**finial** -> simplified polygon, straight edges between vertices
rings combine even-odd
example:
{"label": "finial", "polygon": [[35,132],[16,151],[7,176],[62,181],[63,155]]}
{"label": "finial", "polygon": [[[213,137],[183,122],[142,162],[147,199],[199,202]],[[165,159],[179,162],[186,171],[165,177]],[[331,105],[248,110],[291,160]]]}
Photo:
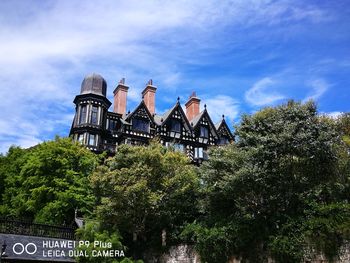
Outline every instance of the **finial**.
{"label": "finial", "polygon": [[119,82],[119,84],[123,84],[124,86],[125,82],[125,78],[122,78]]}
{"label": "finial", "polygon": [[151,85],[152,87],[153,83],[152,79],[150,79],[147,84],[147,85]]}
{"label": "finial", "polygon": [[129,109],[127,114],[129,115],[130,114],[130,110]]}
{"label": "finial", "polygon": [[204,106],[205,110],[207,106],[205,103]]}
{"label": "finial", "polygon": [[225,117],[224,113],[222,116],[223,120]]}
{"label": "finial", "polygon": [[180,97],[178,95],[177,100],[178,104],[180,101]]}
{"label": "finial", "polygon": [[163,118],[161,118],[161,122],[163,122]]}

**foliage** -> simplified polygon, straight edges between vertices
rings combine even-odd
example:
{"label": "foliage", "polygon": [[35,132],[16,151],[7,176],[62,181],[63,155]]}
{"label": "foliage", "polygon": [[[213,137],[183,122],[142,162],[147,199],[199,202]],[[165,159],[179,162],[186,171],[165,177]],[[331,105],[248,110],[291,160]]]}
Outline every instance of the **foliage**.
{"label": "foliage", "polygon": [[126,243],[133,253],[141,252],[146,243],[148,247],[159,248],[162,240],[161,235],[166,233],[166,241],[168,245],[176,241],[176,234],[186,222],[192,222],[197,215],[196,204],[198,197],[199,180],[195,172],[195,168],[189,163],[189,159],[181,153],[167,149],[158,143],[152,143],[148,146],[132,146],[124,145],[120,146],[114,158],[108,159],[103,166],[98,167],[91,179],[96,195],[99,200],[97,212],[101,221],[112,229],[119,229]]}
{"label": "foliage", "polygon": [[44,142],[30,149],[24,150],[17,148],[10,148],[9,153],[1,159],[4,164],[0,169],[0,173],[4,179],[4,189],[0,208],[1,214],[32,219],[37,222],[56,224],[60,224],[72,222],[74,217],[74,209],[78,208],[84,213],[92,209],[94,202],[94,198],[88,184],[88,177],[95,167],[98,161],[98,157],[80,145],[72,142],[70,138],[56,138],[54,141]]}
{"label": "foliage", "polygon": [[[311,102],[302,104],[291,101],[283,105],[266,108],[252,115],[244,115],[235,132],[237,140],[235,144],[210,148],[210,160],[197,167],[191,165],[187,156],[154,142],[147,146],[136,146],[120,145],[115,156],[105,160],[102,165],[97,166],[101,158],[68,139],[57,139],[26,150],[11,146],[6,156],[0,156],[0,191],[1,197],[0,214],[31,218],[38,222],[61,224],[72,221],[75,207],[80,208],[85,213],[94,209],[94,220],[77,233],[82,239],[112,242],[115,248],[124,249],[129,248],[128,253],[135,258],[140,258],[145,249],[162,249],[165,241],[167,246],[181,242],[193,242],[204,263],[226,262],[233,254],[241,257],[244,262],[266,262],[269,256],[280,262],[302,262],[307,246],[315,247],[330,259],[335,257],[341,244],[350,237],[350,114],[343,114],[337,119],[318,115],[315,104]],[[104,259],[98,262],[117,262],[117,259]],[[78,262],[90,262],[89,259],[79,258]],[[121,262],[132,262],[128,257]]]}
{"label": "foliage", "polygon": [[[84,227],[77,230],[77,239],[85,241],[90,241],[90,245],[79,246],[77,250],[80,251],[84,251],[90,257],[76,257],[76,262],[87,263],[91,262],[96,263],[141,263],[144,262],[140,260],[134,261],[125,257],[116,258],[110,257],[91,257],[92,253],[92,250],[100,251],[113,250],[117,250],[125,252],[126,248],[122,245],[121,241],[121,237],[119,233],[115,232],[111,234],[108,230],[104,229],[99,222],[95,221],[89,221]],[[94,246],[94,241],[99,241],[105,243],[102,245]],[[111,245],[110,249],[108,245],[104,245],[108,243],[112,244]]]}
{"label": "foliage", "polygon": [[[265,262],[270,253],[281,262],[297,262],[301,260],[304,245],[317,233],[321,244],[320,248],[329,256],[336,250],[329,246],[326,236],[331,235],[330,240],[339,240],[338,246],[343,237],[336,230],[342,228],[341,233],[349,230],[349,217],[325,217],[324,213],[318,214],[314,211],[338,211],[336,210],[327,210],[330,206],[334,209],[344,203],[349,202],[342,193],[343,175],[339,173],[339,150],[342,143],[335,122],[330,119],[318,116],[315,105],[311,102],[302,104],[291,101],[286,104],[273,108],[266,108],[250,116],[244,115],[240,124],[236,129],[237,141],[235,145],[211,149],[210,160],[201,166],[200,172],[204,185],[204,194],[203,211],[207,211],[206,219],[199,223],[201,227],[192,230],[203,258],[209,258],[212,253],[226,256],[237,250],[240,256],[252,262]],[[216,251],[211,238],[213,232],[216,241],[223,241]],[[212,258],[207,262],[221,262]],[[208,235],[208,239],[203,239],[204,235]],[[349,158],[347,154],[344,158]]]}

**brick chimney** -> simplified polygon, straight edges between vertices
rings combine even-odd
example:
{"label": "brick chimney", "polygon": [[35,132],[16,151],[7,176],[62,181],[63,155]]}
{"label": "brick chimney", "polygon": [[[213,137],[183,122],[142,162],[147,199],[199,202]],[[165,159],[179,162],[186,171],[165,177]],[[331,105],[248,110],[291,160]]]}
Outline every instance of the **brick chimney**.
{"label": "brick chimney", "polygon": [[193,92],[189,98],[185,105],[186,107],[186,115],[189,121],[190,121],[196,116],[200,113],[200,99],[197,97],[195,92]]}
{"label": "brick chimney", "polygon": [[152,79],[150,79],[147,84],[145,88],[142,92],[142,96],[145,103],[147,107],[151,114],[154,114],[155,112],[155,97],[156,89],[158,89],[154,86],[153,85]]}
{"label": "brick chimney", "polygon": [[122,114],[122,115],[126,113],[127,95],[127,94],[129,87],[125,85],[125,78],[122,78],[119,82],[117,87],[116,88],[113,93],[114,95],[114,112],[117,113]]}

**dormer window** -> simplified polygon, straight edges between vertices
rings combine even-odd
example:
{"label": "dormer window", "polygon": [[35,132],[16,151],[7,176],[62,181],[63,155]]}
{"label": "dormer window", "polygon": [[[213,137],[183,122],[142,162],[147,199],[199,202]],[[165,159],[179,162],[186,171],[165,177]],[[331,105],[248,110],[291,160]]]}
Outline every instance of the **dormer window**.
{"label": "dormer window", "polygon": [[96,106],[92,106],[91,115],[91,124],[93,124],[97,125],[98,123],[98,107]]}
{"label": "dormer window", "polygon": [[171,120],[171,124],[170,135],[171,137],[180,138],[181,134],[181,122],[179,120],[173,119]]}
{"label": "dormer window", "polygon": [[171,121],[171,130],[172,132],[176,132],[180,133],[181,131],[181,122],[178,120],[174,119],[172,120]]}
{"label": "dormer window", "polygon": [[200,126],[200,137],[204,138],[208,138],[208,133],[209,135],[208,131],[208,127],[206,126]]}
{"label": "dormer window", "polygon": [[149,128],[150,124],[148,120],[147,119],[135,118],[132,121],[132,126],[133,130],[135,130],[149,133]]}
{"label": "dormer window", "polygon": [[88,106],[84,105],[80,107],[82,108],[81,109],[79,119],[79,124],[86,123],[86,119],[87,107]]}

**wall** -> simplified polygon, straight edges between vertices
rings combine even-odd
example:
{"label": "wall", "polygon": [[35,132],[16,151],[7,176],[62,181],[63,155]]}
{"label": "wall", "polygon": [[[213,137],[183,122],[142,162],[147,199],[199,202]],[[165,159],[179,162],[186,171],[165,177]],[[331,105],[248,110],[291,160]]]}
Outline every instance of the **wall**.
{"label": "wall", "polygon": [[[161,255],[157,257],[157,256],[149,254],[146,258],[145,262],[152,263],[201,263],[199,256],[192,246],[188,245],[177,245],[179,246],[174,246],[170,248],[168,252]],[[308,247],[305,251],[305,256],[304,263],[329,263],[324,255],[320,254],[316,250]],[[350,241],[341,247],[339,257],[335,259],[332,263],[350,263]],[[240,260],[238,258],[232,257],[228,263],[240,263]],[[268,263],[275,263],[275,261],[270,258]]]}

